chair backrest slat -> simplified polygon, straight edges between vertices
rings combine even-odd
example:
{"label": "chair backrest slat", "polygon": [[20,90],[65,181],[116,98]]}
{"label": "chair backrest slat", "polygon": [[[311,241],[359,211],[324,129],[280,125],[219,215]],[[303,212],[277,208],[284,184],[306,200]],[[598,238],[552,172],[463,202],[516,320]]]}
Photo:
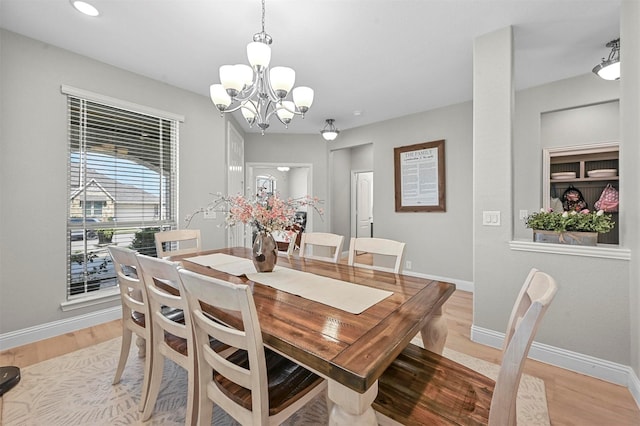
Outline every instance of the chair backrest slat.
{"label": "chair backrest slat", "polygon": [[187,254],[200,252],[201,248],[201,233],[199,229],[184,229],[182,230],[173,230],[158,232],[154,234],[157,256],[159,258],[165,258],[170,256]]}
{"label": "chair backrest slat", "polygon": [[[299,253],[300,257],[312,259],[321,260],[337,263],[341,255],[344,240],[344,236],[330,233],[313,232],[311,233],[303,233],[301,238],[300,249]],[[318,253],[313,251],[317,248],[329,251],[329,255],[316,254]]]}
{"label": "chair backrest slat", "polygon": [[[348,264],[361,267],[378,270],[396,273],[400,273],[402,269],[402,261],[405,247],[405,243],[387,239],[379,238],[356,238],[352,237],[350,242]],[[395,261],[393,267],[389,267],[376,265],[375,255],[390,256],[395,257]],[[370,253],[373,257],[373,264],[362,263],[357,261],[358,252]]]}

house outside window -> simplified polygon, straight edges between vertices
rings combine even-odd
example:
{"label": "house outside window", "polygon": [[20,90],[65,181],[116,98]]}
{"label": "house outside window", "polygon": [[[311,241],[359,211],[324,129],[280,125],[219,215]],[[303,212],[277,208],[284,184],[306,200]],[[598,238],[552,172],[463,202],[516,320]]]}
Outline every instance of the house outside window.
{"label": "house outside window", "polygon": [[108,251],[109,244],[127,247],[144,254],[155,255],[154,233],[162,229],[176,228],[177,206],[176,192],[177,184],[177,148],[180,117],[123,102],[67,87],[62,87],[68,98],[68,135],[69,139],[68,174],[69,211],[68,232],[68,267],[67,294],[69,299],[90,295],[96,295],[117,285],[114,267]]}

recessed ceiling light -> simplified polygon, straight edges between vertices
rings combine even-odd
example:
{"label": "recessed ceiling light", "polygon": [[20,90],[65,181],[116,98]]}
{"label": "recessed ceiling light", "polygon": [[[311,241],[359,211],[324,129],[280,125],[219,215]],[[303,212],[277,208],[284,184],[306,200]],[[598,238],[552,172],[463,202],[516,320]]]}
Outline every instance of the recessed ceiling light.
{"label": "recessed ceiling light", "polygon": [[84,14],[90,16],[95,17],[99,15],[99,11],[92,5],[86,2],[77,0],[70,0],[75,9]]}

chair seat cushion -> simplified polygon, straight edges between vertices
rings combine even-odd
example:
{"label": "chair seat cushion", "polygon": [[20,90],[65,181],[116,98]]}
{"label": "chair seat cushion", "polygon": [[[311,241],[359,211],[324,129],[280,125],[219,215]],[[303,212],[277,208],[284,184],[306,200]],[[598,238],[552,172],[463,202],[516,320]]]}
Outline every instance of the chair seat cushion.
{"label": "chair seat cushion", "polygon": [[379,388],[377,397],[373,404],[375,410],[405,425],[487,425],[495,382],[487,377],[458,363],[410,343],[378,380]]}
{"label": "chair seat cushion", "polygon": [[135,311],[131,311],[131,315],[133,322],[144,328],[146,327],[145,316],[145,314]]}
{"label": "chair seat cushion", "polygon": [[[183,310],[167,307],[166,306],[162,308],[162,313],[169,319],[176,322],[184,323],[184,314]],[[131,316],[134,322],[142,327],[146,326],[145,314],[136,311],[132,311]]]}
{"label": "chair seat cushion", "polygon": [[[270,350],[265,348],[265,355],[268,380],[269,412],[270,416],[278,413],[305,395],[317,385],[321,384],[323,379],[305,368]],[[218,373],[214,373],[214,382],[218,384],[222,392],[234,401],[251,411],[251,392],[247,389],[233,383]],[[239,350],[226,358],[231,362],[244,368],[248,368],[248,362],[247,351]]]}

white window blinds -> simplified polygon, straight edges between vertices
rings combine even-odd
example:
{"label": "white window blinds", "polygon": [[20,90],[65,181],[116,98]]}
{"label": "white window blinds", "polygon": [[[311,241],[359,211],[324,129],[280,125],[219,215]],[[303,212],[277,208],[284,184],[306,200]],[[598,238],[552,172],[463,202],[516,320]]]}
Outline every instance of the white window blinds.
{"label": "white window blinds", "polygon": [[176,227],[176,213],[178,120],[138,111],[127,104],[126,108],[67,93],[69,150],[68,167],[69,212],[68,233],[68,296],[74,297],[116,286],[113,264],[106,247],[113,244],[128,247],[145,254],[155,255],[153,234],[159,230]]}

